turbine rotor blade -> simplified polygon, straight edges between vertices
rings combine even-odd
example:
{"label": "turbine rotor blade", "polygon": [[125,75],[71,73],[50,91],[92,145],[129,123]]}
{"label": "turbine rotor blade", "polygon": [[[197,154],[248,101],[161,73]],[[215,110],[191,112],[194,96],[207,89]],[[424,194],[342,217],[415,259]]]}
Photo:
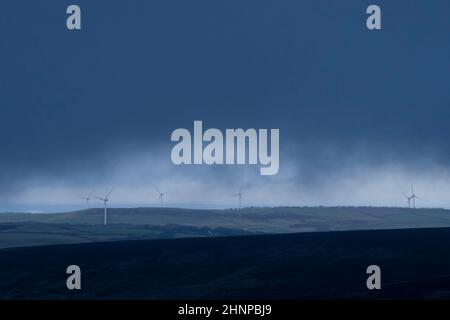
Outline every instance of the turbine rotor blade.
{"label": "turbine rotor blade", "polygon": [[112,188],[109,192],[109,194],[108,192],[105,198],[105,199],[109,199],[108,198],[113,191],[113,190]]}
{"label": "turbine rotor blade", "polygon": [[155,188],[160,195],[161,191],[156,184],[153,184]]}

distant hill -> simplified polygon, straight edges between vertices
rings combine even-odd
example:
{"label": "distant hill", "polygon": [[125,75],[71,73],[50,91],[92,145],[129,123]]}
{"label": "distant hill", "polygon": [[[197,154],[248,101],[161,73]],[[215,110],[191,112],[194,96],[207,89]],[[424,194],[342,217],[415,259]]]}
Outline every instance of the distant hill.
{"label": "distant hill", "polygon": [[247,208],[240,210],[199,210],[175,208],[114,208],[108,209],[109,226],[103,226],[103,209],[94,209],[71,212],[48,214],[6,213],[0,214],[0,248],[17,246],[40,245],[135,239],[171,238],[209,236],[223,236],[262,233],[267,234],[330,231],[423,228],[450,227],[450,210],[438,209],[418,209],[370,207],[275,207],[273,208]]}
{"label": "distant hill", "polygon": [[[41,299],[45,298],[102,299],[130,298],[149,299],[194,299],[199,298],[242,299],[337,299],[422,298],[427,299],[450,298],[450,228],[437,228],[431,229],[326,232],[310,233],[186,239],[125,241],[10,249],[0,250],[0,299]],[[82,270],[82,290],[77,292],[66,290],[66,267],[72,264],[78,264]],[[366,267],[372,264],[381,266],[382,290],[369,291],[366,287]]]}
{"label": "distant hill", "polygon": [[[175,208],[114,208],[108,209],[110,224],[156,225],[173,224],[200,227],[219,227],[271,233],[278,233],[316,231],[356,230],[371,229],[388,229],[411,228],[440,227],[450,227],[450,210],[442,209],[415,209],[384,207],[275,207],[271,208],[247,208],[239,210],[202,210]],[[0,223],[11,222],[25,222],[54,223],[99,225],[103,223],[103,209],[90,209],[80,211],[49,214],[7,213],[0,214]]]}

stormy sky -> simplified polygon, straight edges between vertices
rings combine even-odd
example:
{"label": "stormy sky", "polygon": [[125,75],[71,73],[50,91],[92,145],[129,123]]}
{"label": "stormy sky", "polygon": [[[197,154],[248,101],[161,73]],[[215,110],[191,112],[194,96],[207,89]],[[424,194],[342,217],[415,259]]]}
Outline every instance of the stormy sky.
{"label": "stormy sky", "polygon": [[[6,0],[0,6],[0,211],[15,210],[45,211],[83,208],[81,197],[91,193],[101,195],[113,187],[112,206],[158,205],[154,183],[167,192],[167,205],[195,207],[227,207],[236,205],[236,199],[230,196],[243,186],[245,205],[354,205],[405,206],[403,195],[413,184],[425,207],[450,207],[450,40],[450,4],[447,0],[399,1],[250,0],[138,1],[74,1],[48,0],[40,1]],[[276,176],[259,177],[259,166],[174,166],[170,158],[170,133],[177,128],[192,128],[194,120],[202,120],[206,128],[280,128],[280,171]],[[82,9],[82,31],[66,30],[66,6],[77,3]],[[369,31],[366,27],[366,8],[371,4],[380,5],[382,12],[382,31]]]}

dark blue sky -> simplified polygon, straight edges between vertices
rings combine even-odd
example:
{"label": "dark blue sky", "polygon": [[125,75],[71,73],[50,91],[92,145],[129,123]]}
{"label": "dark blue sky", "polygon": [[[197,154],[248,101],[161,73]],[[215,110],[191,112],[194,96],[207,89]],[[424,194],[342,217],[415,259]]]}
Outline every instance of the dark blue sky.
{"label": "dark blue sky", "polygon": [[[93,180],[105,178],[106,174],[101,168],[114,162],[114,155],[121,152],[130,154],[135,150],[164,150],[157,154],[161,161],[170,162],[170,133],[178,127],[191,127],[194,120],[203,120],[207,127],[228,128],[280,128],[282,159],[302,163],[304,183],[314,183],[326,168],[336,170],[362,163],[372,166],[391,163],[420,168],[435,165],[446,168],[450,165],[450,89],[450,2],[446,0],[420,1],[377,1],[269,0],[119,1],[40,1],[4,0],[0,7],[0,107],[1,185],[9,190],[31,178],[60,176],[69,181],[77,181],[80,172],[97,168]],[[70,32],[65,28],[66,6],[77,3],[82,8],[82,31]],[[382,31],[367,31],[365,9],[371,4],[378,4],[382,10]]]}

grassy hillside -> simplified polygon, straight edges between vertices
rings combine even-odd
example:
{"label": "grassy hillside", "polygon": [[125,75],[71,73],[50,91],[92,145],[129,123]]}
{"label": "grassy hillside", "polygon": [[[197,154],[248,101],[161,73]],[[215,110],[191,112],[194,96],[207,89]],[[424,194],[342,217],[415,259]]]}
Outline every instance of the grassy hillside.
{"label": "grassy hillside", "polygon": [[106,227],[102,225],[77,224],[45,223],[28,222],[24,223],[6,223],[0,224],[0,249],[3,248],[65,244],[110,241],[146,239],[163,239],[178,238],[227,236],[249,234],[251,232],[224,228],[215,228],[172,225],[157,226],[147,225],[111,224]]}
{"label": "grassy hillside", "polygon": [[41,214],[9,213],[0,214],[0,248],[20,246],[29,246],[118,240],[218,236],[261,233],[287,233],[329,231],[384,229],[450,227],[450,211],[441,209],[415,209],[359,207],[279,207],[275,208],[249,208],[241,210],[197,210],[170,208],[113,208],[108,210],[109,226],[103,226],[103,209],[93,209],[81,211],[51,214]]}
{"label": "grassy hillside", "polygon": [[[169,208],[116,208],[108,209],[110,224],[155,225],[173,224],[189,226],[214,228],[219,227],[269,233],[280,233],[314,231],[360,230],[361,229],[388,229],[434,227],[450,227],[450,210],[438,209],[415,209],[371,207],[277,207],[273,208],[250,208],[239,210],[200,210]],[[32,214],[16,213],[0,214],[0,223],[11,222],[27,222],[99,225],[103,223],[103,209],[91,209],[81,211],[52,214]]]}
{"label": "grassy hillside", "polygon": [[[300,299],[359,298],[363,299],[394,298],[450,298],[450,228],[433,229],[360,231],[244,236],[216,238],[126,241],[26,248],[0,249],[0,299],[24,298],[29,299],[54,298],[98,299],[111,298],[170,299],[220,298],[226,299],[249,298]],[[69,292],[65,287],[65,268],[71,264],[78,264],[82,270],[83,291]],[[382,290],[370,291],[366,289],[366,267],[372,264],[380,265],[382,273]]]}

